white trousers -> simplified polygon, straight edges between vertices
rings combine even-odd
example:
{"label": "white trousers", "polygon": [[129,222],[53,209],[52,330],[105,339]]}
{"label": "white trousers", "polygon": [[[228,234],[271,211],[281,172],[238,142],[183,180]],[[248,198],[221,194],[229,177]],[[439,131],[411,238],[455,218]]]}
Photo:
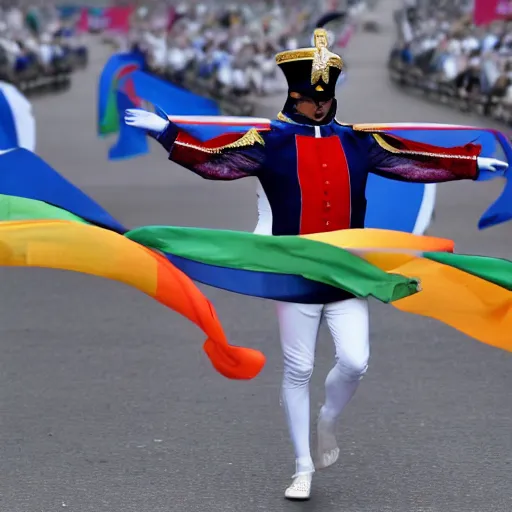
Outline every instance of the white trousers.
{"label": "white trousers", "polygon": [[367,300],[349,299],[325,305],[310,305],[290,303],[278,303],[277,308],[281,343],[284,359],[284,370],[282,388],[282,400],[286,413],[291,439],[295,450],[297,474],[315,471],[310,446],[310,404],[309,383],[314,367],[316,343],[322,317],[326,320],[335,345],[335,365],[329,373],[325,382],[325,401],[320,413],[323,419],[334,423],[353,396],[363,375],[366,371],[369,357],[369,317]]}
{"label": "white trousers", "polygon": [[[281,343],[284,359],[284,370],[282,388],[282,401],[285,408],[290,434],[295,451],[297,474],[313,472],[314,468],[310,447],[310,412],[309,383],[313,370],[317,337],[322,318],[326,320],[335,345],[335,365],[329,373],[325,382],[325,401],[320,413],[322,419],[330,423],[334,423],[353,396],[363,375],[366,371],[369,357],[369,317],[367,300],[350,299],[325,305],[310,305],[290,303],[277,303],[277,308]],[[257,182],[257,195],[258,221],[254,234],[272,235],[272,211],[267,197],[260,183]]]}

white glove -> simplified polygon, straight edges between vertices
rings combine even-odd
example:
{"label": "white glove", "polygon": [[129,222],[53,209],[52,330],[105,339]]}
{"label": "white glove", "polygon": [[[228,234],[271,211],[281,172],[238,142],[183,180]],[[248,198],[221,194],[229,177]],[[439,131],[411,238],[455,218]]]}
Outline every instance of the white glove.
{"label": "white glove", "polygon": [[160,117],[157,114],[140,109],[128,109],[125,111],[124,122],[128,125],[137,128],[143,129],[158,135],[162,133],[169,126],[169,121]]}
{"label": "white glove", "polygon": [[494,172],[505,172],[508,168],[508,163],[504,162],[497,159],[484,157],[478,157],[477,162],[479,170],[483,171]]}

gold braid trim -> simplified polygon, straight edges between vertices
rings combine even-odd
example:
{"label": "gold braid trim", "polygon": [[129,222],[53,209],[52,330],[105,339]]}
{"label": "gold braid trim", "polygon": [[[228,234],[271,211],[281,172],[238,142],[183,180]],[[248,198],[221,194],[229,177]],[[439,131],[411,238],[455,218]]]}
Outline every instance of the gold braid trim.
{"label": "gold braid trim", "polygon": [[210,154],[221,154],[224,150],[249,147],[258,144],[265,145],[265,143],[259,132],[254,128],[252,128],[239,139],[229,144],[223,145],[218,147],[210,148],[198,145],[177,141],[174,143],[177,145],[193,149]]}
{"label": "gold braid trim", "polygon": [[[292,62],[308,60],[313,60],[317,52],[317,48],[307,48],[305,49],[291,50],[282,52],[277,54],[275,58],[276,64],[279,65],[288,62]],[[338,55],[331,53],[328,62],[328,66],[337,68],[341,70],[343,67],[343,63],[342,59]]]}
{"label": "gold braid trim", "polygon": [[396,148],[387,142],[385,140],[382,136],[374,132],[372,135],[378,144],[385,150],[391,153],[418,156],[422,156],[438,158],[447,158],[469,160],[475,160],[478,158],[476,156],[468,155],[450,155],[438,153],[425,152],[421,152],[408,150],[404,150]]}
{"label": "gold braid trim", "polygon": [[308,48],[306,49],[301,49],[281,52],[276,55],[275,60],[278,65],[287,62],[291,62],[301,60],[313,60],[317,48]]}
{"label": "gold braid trim", "polygon": [[281,112],[280,111],[277,115],[277,119],[280,121],[292,124],[298,125],[300,123],[297,123],[289,118]]}
{"label": "gold braid trim", "polygon": [[375,132],[385,132],[386,130],[387,129],[383,128],[382,124],[377,124],[364,123],[360,124],[354,124],[352,125],[354,130],[356,131]]}

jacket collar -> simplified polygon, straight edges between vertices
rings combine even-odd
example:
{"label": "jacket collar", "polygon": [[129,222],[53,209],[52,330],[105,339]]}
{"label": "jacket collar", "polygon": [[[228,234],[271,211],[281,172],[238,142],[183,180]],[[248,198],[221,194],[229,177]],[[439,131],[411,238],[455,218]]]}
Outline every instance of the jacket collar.
{"label": "jacket collar", "polygon": [[312,124],[304,122],[304,123],[299,122],[286,115],[282,111],[277,114],[277,120],[286,123],[298,126],[311,128],[312,129],[316,127],[314,126],[327,127],[331,126],[337,121],[334,119],[324,124],[319,125],[317,124]]}

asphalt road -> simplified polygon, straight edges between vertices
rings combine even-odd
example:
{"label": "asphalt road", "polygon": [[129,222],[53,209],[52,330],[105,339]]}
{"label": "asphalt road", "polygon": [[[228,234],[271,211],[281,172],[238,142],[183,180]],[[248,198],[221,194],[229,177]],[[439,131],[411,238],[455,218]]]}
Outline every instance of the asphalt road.
{"label": "asphalt road", "polygon": [[[315,476],[313,501],[301,505],[284,501],[283,492],[293,471],[293,458],[279,401],[281,365],[273,304],[203,287],[216,307],[232,342],[263,349],[269,361],[261,375],[252,382],[230,382],[214,372],[201,349],[203,335],[193,325],[140,293],[122,285],[82,275],[46,270],[1,269],[0,349],[0,512],[54,512],[61,509],[76,512],[276,512],[293,510],[323,512],[509,512],[512,507],[512,356],[470,339],[434,321],[401,313],[388,306],[372,304],[372,358],[369,372],[340,424],[341,456],[338,465]],[[150,156],[120,163],[106,162],[107,141],[98,140],[94,130],[96,75],[94,66],[77,76],[71,92],[34,101],[39,129],[39,154],[129,226],[149,224],[187,225],[252,230],[256,219],[254,184],[249,180],[229,184],[206,182],[170,164],[157,146]],[[386,28],[382,34],[358,36],[347,54],[351,74],[339,93],[340,119],[348,121],[420,121],[483,124],[479,120],[401,94],[387,81],[385,63],[391,39],[391,15],[381,4],[379,16]],[[431,233],[456,239],[458,251],[510,257],[512,224],[480,232],[475,228],[480,215],[501,190],[500,182],[447,184],[440,187],[437,217]],[[314,416],[322,399],[323,381],[332,363],[333,346],[323,331],[314,378]],[[278,110],[283,98],[268,101],[259,114],[271,116]]]}

